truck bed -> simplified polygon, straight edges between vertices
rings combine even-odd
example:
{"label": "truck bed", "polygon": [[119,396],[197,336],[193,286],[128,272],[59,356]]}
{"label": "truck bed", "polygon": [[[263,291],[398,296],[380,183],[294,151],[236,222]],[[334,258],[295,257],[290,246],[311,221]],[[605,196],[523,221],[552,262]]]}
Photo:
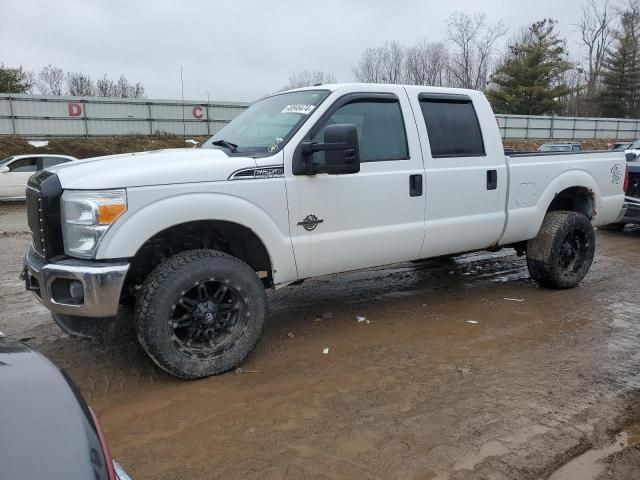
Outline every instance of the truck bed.
{"label": "truck bed", "polygon": [[500,244],[508,244],[522,239],[535,237],[539,229],[547,207],[557,195],[568,189],[584,192],[594,198],[591,215],[594,226],[603,225],[615,221],[620,212],[621,199],[623,195],[621,186],[624,181],[625,170],[620,167],[620,161],[624,156],[624,151],[585,151],[581,152],[542,152],[513,154],[506,156],[508,171],[508,193],[505,210],[505,229]]}

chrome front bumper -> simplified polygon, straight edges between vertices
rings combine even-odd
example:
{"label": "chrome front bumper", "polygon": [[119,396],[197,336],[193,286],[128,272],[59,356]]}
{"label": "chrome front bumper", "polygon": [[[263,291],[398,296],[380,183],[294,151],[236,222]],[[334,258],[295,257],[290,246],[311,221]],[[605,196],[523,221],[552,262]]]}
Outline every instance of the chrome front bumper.
{"label": "chrome front bumper", "polygon": [[104,262],[69,259],[54,263],[46,263],[31,246],[24,258],[24,271],[23,276],[27,290],[33,291],[40,302],[52,312],[65,315],[98,318],[113,317],[117,314],[121,291],[130,265],[126,262]]}

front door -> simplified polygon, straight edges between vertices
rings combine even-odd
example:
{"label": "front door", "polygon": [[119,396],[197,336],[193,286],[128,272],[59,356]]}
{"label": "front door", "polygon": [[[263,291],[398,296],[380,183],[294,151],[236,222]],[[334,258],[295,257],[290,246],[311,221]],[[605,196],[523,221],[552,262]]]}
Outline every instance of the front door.
{"label": "front door", "polygon": [[[292,175],[290,158],[286,174],[290,229],[299,277],[304,278],[415,259],[419,255],[424,235],[425,198],[422,190],[424,171],[422,156],[406,92],[400,87],[388,87],[388,93],[347,93],[335,99],[331,106],[310,130],[305,139],[322,142],[325,127],[334,124],[352,124],[357,126],[361,165],[359,173],[339,175],[320,174],[312,175]],[[323,163],[324,152],[314,153],[314,162]]]}

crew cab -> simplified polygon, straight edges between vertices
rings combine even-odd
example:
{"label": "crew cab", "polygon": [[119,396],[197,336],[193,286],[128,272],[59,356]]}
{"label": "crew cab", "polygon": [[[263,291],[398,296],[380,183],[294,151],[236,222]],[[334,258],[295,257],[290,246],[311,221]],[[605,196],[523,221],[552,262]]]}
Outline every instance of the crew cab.
{"label": "crew cab", "polygon": [[469,90],[396,85],[342,84],[292,90],[267,97],[253,104],[198,149],[157,151],[91,159],[53,167],[31,177],[27,191],[27,210],[34,243],[25,256],[25,281],[63,329],[83,335],[117,314],[120,305],[134,306],[139,343],[161,368],[182,378],[198,378],[236,368],[256,345],[267,315],[265,288],[279,288],[324,275],[462,252],[509,247],[526,256],[530,275],[545,288],[573,288],[586,276],[595,254],[594,226],[612,223],[622,210],[626,160],[622,152],[534,153],[505,156],[495,117],[483,93]]}

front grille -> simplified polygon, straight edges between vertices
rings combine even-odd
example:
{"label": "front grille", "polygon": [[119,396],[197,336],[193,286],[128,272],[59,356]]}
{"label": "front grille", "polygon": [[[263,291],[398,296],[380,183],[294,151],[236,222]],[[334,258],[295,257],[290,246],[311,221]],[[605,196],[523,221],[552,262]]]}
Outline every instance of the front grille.
{"label": "front grille", "polygon": [[45,170],[35,174],[29,179],[26,192],[28,225],[31,231],[34,249],[38,254],[47,259],[64,254],[61,229],[60,200],[62,190],[57,176]]}
{"label": "front grille", "polygon": [[628,196],[636,198],[640,198],[640,173],[629,173],[628,182],[628,186],[626,194]]}
{"label": "front grille", "polygon": [[37,253],[43,256],[44,254],[44,231],[40,214],[41,204],[40,191],[36,190],[32,187],[27,187],[26,194],[27,218],[29,228],[31,232],[33,246]]}

